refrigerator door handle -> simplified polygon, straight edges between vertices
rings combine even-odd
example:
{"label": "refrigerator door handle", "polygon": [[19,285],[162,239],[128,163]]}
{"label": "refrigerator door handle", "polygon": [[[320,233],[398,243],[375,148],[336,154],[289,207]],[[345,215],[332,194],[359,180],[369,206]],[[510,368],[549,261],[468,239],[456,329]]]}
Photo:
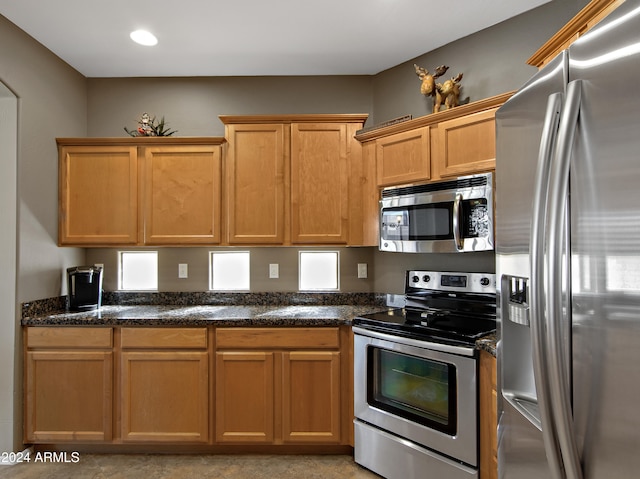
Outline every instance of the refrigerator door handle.
{"label": "refrigerator door handle", "polygon": [[547,327],[545,309],[544,270],[545,224],[547,199],[549,183],[549,174],[554,148],[556,142],[559,120],[563,102],[563,93],[555,93],[548,98],[539,150],[533,201],[533,213],[530,243],[531,247],[530,309],[530,322],[534,379],[544,445],[550,469],[556,479],[563,478],[563,465],[553,416],[548,373],[547,352],[545,340]]}
{"label": "refrigerator door handle", "polygon": [[[566,213],[568,206],[569,176],[572,152],[577,127],[581,96],[581,81],[573,81],[568,84],[565,103],[560,118],[558,137],[549,175],[549,187],[546,206],[546,239],[548,251],[546,256],[545,273],[547,292],[546,313],[548,324],[546,332],[551,408],[555,421],[566,477],[570,479],[582,479],[583,475],[574,428],[567,366],[564,354],[565,348],[562,332],[563,316],[563,250],[565,234],[569,231],[566,222]],[[570,316],[570,309],[565,313]]]}

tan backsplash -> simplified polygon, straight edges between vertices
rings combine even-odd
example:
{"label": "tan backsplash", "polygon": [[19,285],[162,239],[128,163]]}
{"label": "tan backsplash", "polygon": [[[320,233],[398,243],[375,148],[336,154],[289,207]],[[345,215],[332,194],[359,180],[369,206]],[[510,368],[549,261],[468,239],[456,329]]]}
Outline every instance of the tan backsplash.
{"label": "tan backsplash", "polygon": [[[298,251],[327,250],[340,251],[340,292],[350,292],[403,293],[405,271],[409,269],[421,269],[445,271],[486,272],[495,273],[494,252],[476,253],[431,254],[387,253],[380,252],[376,247],[334,247],[329,246],[309,248],[281,247],[223,248],[157,248],[159,261],[159,291],[207,291],[209,286],[208,255],[209,251],[228,251],[233,249],[239,251],[251,251],[251,292],[298,292]],[[117,291],[117,266],[118,252],[128,250],[124,248],[92,248],[86,250],[86,264],[104,264],[103,288],[107,291]],[[189,277],[185,279],[178,279],[178,266],[181,262],[188,264]],[[358,263],[367,263],[368,278],[364,279],[357,278]],[[269,264],[279,264],[279,279],[269,279]]]}

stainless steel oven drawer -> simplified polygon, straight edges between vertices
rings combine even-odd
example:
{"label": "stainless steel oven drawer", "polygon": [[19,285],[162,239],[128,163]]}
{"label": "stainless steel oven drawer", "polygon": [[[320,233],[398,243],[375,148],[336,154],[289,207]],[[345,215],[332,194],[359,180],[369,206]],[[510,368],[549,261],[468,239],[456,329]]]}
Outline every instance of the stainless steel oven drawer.
{"label": "stainless steel oven drawer", "polygon": [[465,479],[478,478],[478,471],[446,458],[407,440],[398,437],[356,420],[354,424],[355,438],[355,462],[388,479]]}

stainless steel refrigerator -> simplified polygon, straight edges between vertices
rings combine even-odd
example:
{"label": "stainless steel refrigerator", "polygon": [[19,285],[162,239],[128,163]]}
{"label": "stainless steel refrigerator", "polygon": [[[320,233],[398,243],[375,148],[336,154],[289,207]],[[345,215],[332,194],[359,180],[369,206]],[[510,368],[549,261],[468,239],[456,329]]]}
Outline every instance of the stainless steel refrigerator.
{"label": "stainless steel refrigerator", "polygon": [[605,19],[536,74],[497,113],[496,220],[496,270],[499,287],[499,325],[501,338],[498,344],[499,419],[498,436],[499,477],[506,479],[551,478],[624,479],[640,476],[640,0],[628,0]]}

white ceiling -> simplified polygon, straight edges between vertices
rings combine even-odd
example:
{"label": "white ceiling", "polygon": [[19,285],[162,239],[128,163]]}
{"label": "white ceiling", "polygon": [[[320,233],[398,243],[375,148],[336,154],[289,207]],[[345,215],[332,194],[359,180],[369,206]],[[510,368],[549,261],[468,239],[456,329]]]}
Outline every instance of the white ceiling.
{"label": "white ceiling", "polygon": [[[29,34],[87,77],[322,75],[340,75],[375,74],[543,4],[549,0],[375,0],[85,0],[0,0],[0,13]],[[130,31],[143,28],[152,31],[160,40],[156,47],[146,47],[135,44],[129,38]]]}

